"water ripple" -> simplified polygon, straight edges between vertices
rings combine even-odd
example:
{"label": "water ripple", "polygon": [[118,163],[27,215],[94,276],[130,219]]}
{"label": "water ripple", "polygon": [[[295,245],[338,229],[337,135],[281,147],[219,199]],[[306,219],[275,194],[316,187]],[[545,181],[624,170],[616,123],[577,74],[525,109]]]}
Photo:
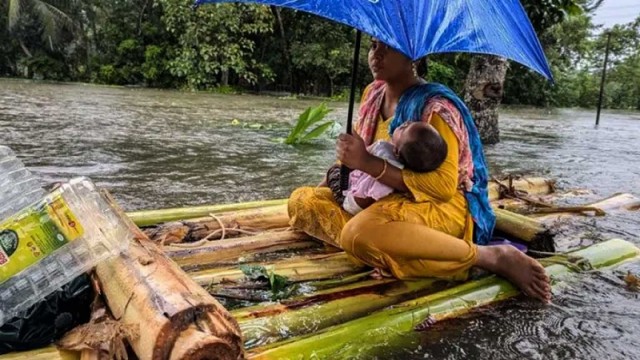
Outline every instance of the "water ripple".
{"label": "water ripple", "polygon": [[[58,85],[0,80],[0,143],[11,146],[47,182],[66,180],[71,176],[86,175],[111,191],[126,209],[157,208],[212,203],[224,203],[286,197],[296,186],[316,184],[335,160],[333,140],[323,140],[312,146],[291,147],[272,141],[286,135],[286,126],[306,107],[318,103],[251,96],[230,96],[82,85]],[[438,324],[432,330],[413,338],[406,348],[381,350],[379,359],[619,359],[640,358],[640,298],[622,287],[618,273],[606,272],[601,275],[583,275],[568,281],[555,293],[554,306],[544,307],[519,299],[468,317]],[[492,171],[542,175],[561,179],[561,187],[593,189],[588,199],[593,200],[619,192],[638,192],[640,188],[640,147],[636,146],[640,132],[640,113],[605,112],[599,129],[594,129],[594,115],[592,111],[520,109],[501,113],[502,143],[485,148]],[[637,212],[615,215],[566,228],[564,247],[584,246],[604,238],[621,237],[639,242],[640,220]],[[342,122],[346,117],[346,104],[332,103],[332,117]],[[260,123],[270,126],[263,130],[231,126],[233,118],[247,124]],[[640,265],[629,265],[631,270],[640,273]]]}

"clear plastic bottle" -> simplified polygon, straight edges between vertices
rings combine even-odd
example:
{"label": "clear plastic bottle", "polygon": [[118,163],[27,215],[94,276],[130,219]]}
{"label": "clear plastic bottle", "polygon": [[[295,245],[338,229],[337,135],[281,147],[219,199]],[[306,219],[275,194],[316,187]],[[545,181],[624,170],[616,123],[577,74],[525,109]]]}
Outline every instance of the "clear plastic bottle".
{"label": "clear plastic bottle", "polygon": [[14,214],[26,206],[42,198],[46,193],[42,188],[38,179],[29,171],[25,167],[23,163],[19,160],[11,149],[5,146],[0,146],[0,221]]}
{"label": "clear plastic bottle", "polygon": [[123,215],[103,196],[88,178],[76,178],[58,188],[5,220],[0,221],[0,325],[81,274],[89,270],[100,262],[125,250],[130,240],[134,238],[133,224]]}

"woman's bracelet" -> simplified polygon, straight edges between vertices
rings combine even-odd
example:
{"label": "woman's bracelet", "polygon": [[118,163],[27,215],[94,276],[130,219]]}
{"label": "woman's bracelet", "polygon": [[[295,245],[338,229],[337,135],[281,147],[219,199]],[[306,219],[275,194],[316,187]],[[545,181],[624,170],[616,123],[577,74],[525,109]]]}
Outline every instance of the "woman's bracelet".
{"label": "woman's bracelet", "polygon": [[381,179],[387,171],[388,163],[386,159],[383,159],[384,163],[383,168],[380,174],[376,177],[375,178],[376,181]]}

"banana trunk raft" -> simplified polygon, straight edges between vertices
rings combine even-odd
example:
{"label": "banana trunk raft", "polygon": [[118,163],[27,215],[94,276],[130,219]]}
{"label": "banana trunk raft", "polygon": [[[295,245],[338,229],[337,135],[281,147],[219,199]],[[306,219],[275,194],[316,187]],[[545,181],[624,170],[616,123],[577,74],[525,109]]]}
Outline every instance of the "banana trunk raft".
{"label": "banana trunk raft", "polygon": [[[517,295],[519,291],[499,277],[487,275],[461,283],[427,279],[408,281],[371,278],[371,269],[353,263],[342,250],[325,246],[307,235],[289,228],[285,199],[247,203],[133,212],[126,215],[143,230],[127,254],[99,265],[95,271],[96,287],[101,293],[93,312],[102,318],[68,334],[59,344],[62,349],[52,347],[0,356],[0,360],[12,359],[104,359],[112,357],[148,359],[312,359],[371,358],[381,346],[401,348],[413,340],[416,330]],[[613,216],[620,211],[636,211],[640,206],[640,199],[628,194],[617,194],[591,205],[565,207],[552,205],[556,195],[553,182],[542,178],[495,181],[490,186],[490,197],[498,218],[496,232],[548,255],[554,250],[554,223],[589,216]],[[605,268],[640,257],[640,250],[630,242],[614,239],[541,260],[552,279],[589,269]],[[106,324],[110,326],[103,341],[95,341]]]}

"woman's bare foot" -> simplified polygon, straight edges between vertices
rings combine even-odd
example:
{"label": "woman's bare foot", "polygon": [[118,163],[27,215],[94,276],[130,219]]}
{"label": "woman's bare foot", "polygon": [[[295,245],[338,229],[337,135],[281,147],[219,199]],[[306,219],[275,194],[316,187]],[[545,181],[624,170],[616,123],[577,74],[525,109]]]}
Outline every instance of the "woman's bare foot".
{"label": "woman's bare foot", "polygon": [[490,271],[506,278],[519,288],[527,295],[548,303],[551,298],[551,290],[548,277],[545,272],[545,270],[540,263],[526,255],[510,245],[499,245],[497,246],[478,246],[478,254],[476,266]]}

